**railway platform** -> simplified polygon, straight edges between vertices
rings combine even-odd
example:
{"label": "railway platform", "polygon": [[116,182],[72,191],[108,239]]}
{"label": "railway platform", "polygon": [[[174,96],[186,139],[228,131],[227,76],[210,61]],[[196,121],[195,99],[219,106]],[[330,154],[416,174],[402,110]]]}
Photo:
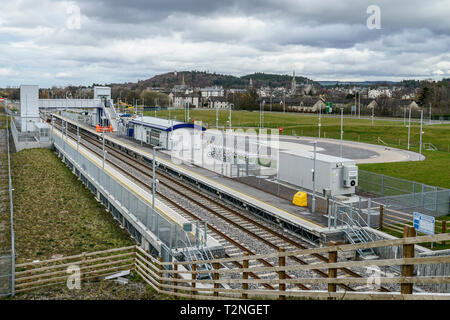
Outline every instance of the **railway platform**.
{"label": "railway platform", "polygon": [[[163,152],[158,151],[156,158],[159,168],[179,177],[188,182],[198,185],[199,189],[216,194],[225,201],[244,208],[250,212],[301,236],[315,243],[318,243],[332,233],[336,233],[336,231],[332,231],[327,228],[328,219],[326,215],[319,213],[312,213],[306,208],[299,207],[294,205],[290,201],[271,194],[249,185],[243,183],[236,179],[225,177],[219,174],[188,163],[176,164],[172,162],[169,155]],[[134,154],[136,158],[143,157],[151,161],[153,157],[153,152],[150,146],[113,133],[105,133],[105,142],[111,145],[118,146],[123,150],[128,150],[129,153]],[[55,116],[69,122],[73,125],[79,125],[80,129],[92,135],[100,136],[95,129],[82,124],[78,124],[74,121],[56,114]]]}
{"label": "railway platform", "polygon": [[202,242],[202,247],[208,248],[211,254],[222,256],[224,249],[217,240],[209,235],[203,235],[201,229],[196,230],[197,226],[193,225],[190,232],[183,232],[183,225],[190,224],[188,220],[161,201],[156,197],[153,205],[151,192],[134,181],[107,162],[102,162],[102,158],[76,141],[73,137],[66,135],[55,129],[53,133],[54,145],[56,151],[63,160],[97,197],[113,215],[123,227],[127,229],[136,241],[146,250],[160,252],[166,248],[170,251],[172,256],[176,256],[184,252],[192,252],[198,240]]}

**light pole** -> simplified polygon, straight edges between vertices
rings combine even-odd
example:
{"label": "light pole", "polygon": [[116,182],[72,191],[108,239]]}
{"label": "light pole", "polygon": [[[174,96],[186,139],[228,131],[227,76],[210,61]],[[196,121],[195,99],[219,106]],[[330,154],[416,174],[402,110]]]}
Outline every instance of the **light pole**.
{"label": "light pole", "polygon": [[260,131],[261,131],[263,127],[263,123],[264,111],[265,100],[262,100],[260,103]]}
{"label": "light pole", "polygon": [[343,108],[339,108],[341,109],[341,122],[340,139],[340,156],[342,159],[342,152],[343,136]]}
{"label": "light pole", "polygon": [[431,103],[428,105],[430,106],[429,117],[429,124],[431,124],[432,118],[432,110]]}
{"label": "light pole", "polygon": [[410,150],[410,137],[411,121],[411,108],[410,106],[409,113],[409,118],[408,133],[408,145],[407,149]]}
{"label": "light pole", "polygon": [[319,106],[319,116],[318,131],[318,138],[322,137],[321,136],[321,106]]}
{"label": "light pole", "polygon": [[155,207],[155,198],[156,180],[156,150],[163,148],[159,146],[154,146],[152,150],[153,150],[153,154],[152,165],[153,165],[152,170],[153,175],[152,176],[152,207],[154,213]]}
{"label": "light pole", "polygon": [[375,106],[373,106],[372,109],[372,127],[374,124],[374,110]]}
{"label": "light pole", "polygon": [[102,167],[104,171],[105,159],[105,143],[104,134],[104,130],[102,127],[102,148],[103,152],[102,163]]}
{"label": "light pole", "polygon": [[316,147],[317,143],[315,140],[314,145],[314,151],[313,166],[312,175],[313,189],[312,206],[312,213],[315,213],[316,200],[315,189],[315,176],[316,158]]}
{"label": "light pole", "polygon": [[404,106],[404,126],[406,126],[406,106]]}
{"label": "light pole", "polygon": [[423,108],[421,111],[421,117],[420,132],[420,141],[419,152],[421,155],[422,146],[422,142],[423,126]]}
{"label": "light pole", "polygon": [[361,108],[360,101],[360,93],[358,90],[358,117],[360,120],[361,112],[360,114],[361,109],[359,108]]}
{"label": "light pole", "polygon": [[218,107],[216,104],[216,128],[218,131],[218,118],[219,120],[218,115]]}
{"label": "light pole", "polygon": [[232,127],[231,118],[232,109],[231,108],[231,104],[229,104],[229,128],[231,132]]}
{"label": "light pole", "polygon": [[79,130],[79,117],[77,114],[77,153],[79,150],[79,143],[80,139]]}

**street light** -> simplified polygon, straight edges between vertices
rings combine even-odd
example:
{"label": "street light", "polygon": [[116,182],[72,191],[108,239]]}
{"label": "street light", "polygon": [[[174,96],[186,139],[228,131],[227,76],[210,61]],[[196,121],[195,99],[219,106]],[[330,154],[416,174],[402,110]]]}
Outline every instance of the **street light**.
{"label": "street light", "polygon": [[315,189],[315,177],[316,159],[316,147],[317,143],[318,142],[314,141],[314,151],[313,166],[312,175],[313,189],[312,206],[312,213],[315,213],[316,200]]}
{"label": "street light", "polygon": [[342,152],[343,136],[343,108],[339,108],[341,109],[341,122],[340,139],[340,156],[342,159]]}
{"label": "street light", "polygon": [[321,104],[319,107],[319,116],[318,131],[318,138],[320,138],[321,134]]}
{"label": "street light", "polygon": [[422,147],[422,142],[423,126],[423,108],[421,111],[421,117],[420,132],[420,141],[419,152],[421,155]]}
{"label": "street light", "polygon": [[263,127],[263,123],[264,111],[265,100],[262,100],[262,102],[260,102],[260,129],[261,131]]}
{"label": "street light", "polygon": [[152,167],[153,172],[152,179],[152,208],[154,212],[155,206],[155,197],[156,181],[157,183],[156,176],[156,150],[162,149],[162,147],[160,146],[154,146],[152,150],[153,150],[153,156],[152,163],[153,169]]}
{"label": "street light", "polygon": [[409,113],[409,118],[408,133],[408,144],[407,149],[410,150],[410,137],[411,121],[411,108],[410,106]]}

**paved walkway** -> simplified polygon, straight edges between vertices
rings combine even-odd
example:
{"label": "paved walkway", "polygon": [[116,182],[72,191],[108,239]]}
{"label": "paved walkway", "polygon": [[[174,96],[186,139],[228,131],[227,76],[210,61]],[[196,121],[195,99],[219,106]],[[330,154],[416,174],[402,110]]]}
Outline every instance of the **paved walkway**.
{"label": "paved walkway", "polygon": [[[379,145],[349,141],[343,141],[343,158],[352,159],[356,161],[356,163],[379,163],[390,162],[413,161],[420,161],[425,159],[425,157],[415,152]],[[301,137],[287,136],[280,136],[280,149],[288,149],[297,147],[296,144],[303,145],[305,149],[312,150],[312,142],[317,141],[318,148],[317,152],[324,154],[335,156],[340,156],[340,140],[324,138]]]}

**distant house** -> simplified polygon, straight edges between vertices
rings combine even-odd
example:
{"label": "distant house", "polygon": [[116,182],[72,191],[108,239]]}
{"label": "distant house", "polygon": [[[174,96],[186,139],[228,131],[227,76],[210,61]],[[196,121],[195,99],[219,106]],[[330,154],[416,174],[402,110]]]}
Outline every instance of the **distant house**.
{"label": "distant house", "polygon": [[368,98],[373,99],[377,98],[381,96],[392,97],[392,92],[388,89],[381,88],[379,89],[373,89],[368,91],[368,95],[367,93]]}
{"label": "distant house", "polygon": [[224,95],[224,90],[222,86],[214,86],[212,87],[208,87],[202,88],[200,89],[201,95],[203,98],[214,97],[223,97]]}
{"label": "distant house", "polygon": [[207,102],[207,106],[208,108],[217,109],[227,109],[233,106],[233,104],[229,102],[224,98],[226,97],[208,97],[206,101]]}
{"label": "distant house", "polygon": [[200,106],[201,102],[199,95],[193,94],[179,94],[173,96],[173,107],[177,108],[181,108],[185,106],[186,105],[197,108]]}

